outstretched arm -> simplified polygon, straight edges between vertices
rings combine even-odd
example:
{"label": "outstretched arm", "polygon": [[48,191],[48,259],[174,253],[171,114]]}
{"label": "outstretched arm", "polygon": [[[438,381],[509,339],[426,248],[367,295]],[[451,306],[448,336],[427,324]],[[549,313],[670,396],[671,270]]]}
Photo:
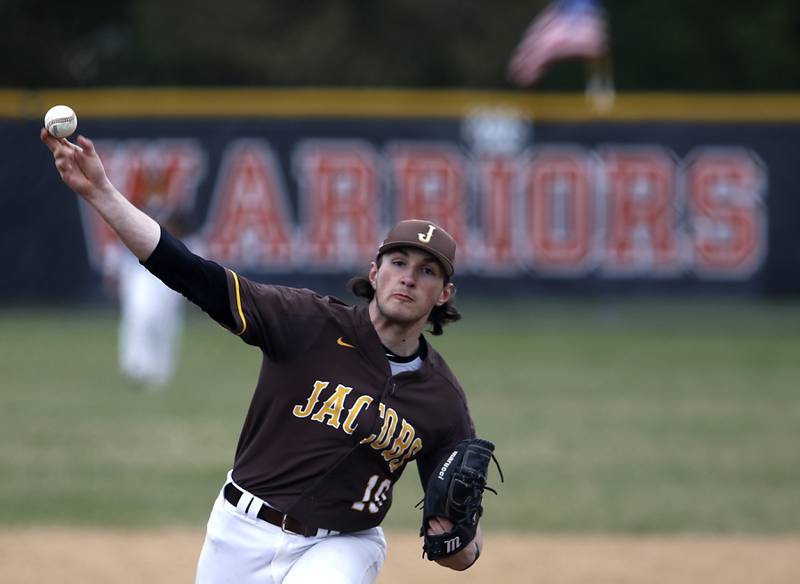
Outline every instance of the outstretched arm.
{"label": "outstretched arm", "polygon": [[40,133],[41,139],[53,154],[56,166],[64,183],[94,207],[123,243],[148,269],[168,286],[182,294],[196,304],[218,322],[232,330],[235,323],[228,304],[227,289],[227,279],[224,268],[213,262],[191,253],[181,242],[173,237],[154,220],[138,209],[119,192],[108,179],[101,161],[91,141],[83,136],[77,138],[77,145],[66,140],[53,137],[43,128]]}
{"label": "outstretched arm", "polygon": [[40,131],[40,138],[53,154],[56,167],[64,183],[96,209],[105,221],[116,233],[125,246],[142,261],[146,260],[157,246],[160,238],[160,227],[158,223],[138,209],[119,192],[108,179],[103,166],[91,140],[79,135],[76,144],[51,136],[44,127]]}

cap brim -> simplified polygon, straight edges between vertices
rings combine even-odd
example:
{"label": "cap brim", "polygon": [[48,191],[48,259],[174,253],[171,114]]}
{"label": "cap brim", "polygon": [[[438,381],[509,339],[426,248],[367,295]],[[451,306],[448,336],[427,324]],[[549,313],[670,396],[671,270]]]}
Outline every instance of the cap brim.
{"label": "cap brim", "polygon": [[381,246],[378,251],[378,256],[390,250],[405,247],[412,247],[424,251],[432,256],[439,261],[448,277],[452,276],[454,272],[454,266],[444,255],[435,250],[416,241],[394,241]]}

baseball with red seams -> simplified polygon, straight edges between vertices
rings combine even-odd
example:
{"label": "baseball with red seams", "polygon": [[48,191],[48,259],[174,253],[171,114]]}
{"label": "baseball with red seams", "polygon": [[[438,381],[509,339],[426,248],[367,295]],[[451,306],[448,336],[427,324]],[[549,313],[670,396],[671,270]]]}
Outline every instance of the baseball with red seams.
{"label": "baseball with red seams", "polygon": [[57,138],[65,138],[74,133],[77,127],[77,118],[75,112],[69,107],[65,105],[56,105],[48,110],[44,118],[45,127],[51,135]]}

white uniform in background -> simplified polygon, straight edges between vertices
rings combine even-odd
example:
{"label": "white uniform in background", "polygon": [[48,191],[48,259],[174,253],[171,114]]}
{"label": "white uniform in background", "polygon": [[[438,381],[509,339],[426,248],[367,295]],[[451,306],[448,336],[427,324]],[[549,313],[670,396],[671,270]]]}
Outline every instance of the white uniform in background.
{"label": "white uniform in background", "polygon": [[144,268],[135,256],[126,250],[121,250],[118,257],[118,277],[121,317],[119,332],[119,362],[121,373],[129,379],[150,389],[162,389],[168,385],[175,371],[183,324],[186,299],[169,288]]}

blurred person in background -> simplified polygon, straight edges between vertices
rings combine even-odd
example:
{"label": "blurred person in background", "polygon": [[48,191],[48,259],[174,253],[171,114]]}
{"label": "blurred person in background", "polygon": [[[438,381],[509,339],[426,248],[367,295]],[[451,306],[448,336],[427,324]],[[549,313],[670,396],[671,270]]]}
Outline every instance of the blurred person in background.
{"label": "blurred person in background", "polygon": [[[110,287],[116,288],[120,304],[120,318],[118,338],[119,369],[122,375],[134,388],[155,391],[165,389],[172,381],[177,365],[185,316],[185,299],[167,286],[143,267],[135,256],[121,243],[109,247],[104,262],[104,271]],[[152,216],[178,237],[185,238],[192,249],[197,249],[200,244],[190,234],[189,223],[185,215],[168,207],[157,197],[151,197],[144,205],[143,211]]]}

